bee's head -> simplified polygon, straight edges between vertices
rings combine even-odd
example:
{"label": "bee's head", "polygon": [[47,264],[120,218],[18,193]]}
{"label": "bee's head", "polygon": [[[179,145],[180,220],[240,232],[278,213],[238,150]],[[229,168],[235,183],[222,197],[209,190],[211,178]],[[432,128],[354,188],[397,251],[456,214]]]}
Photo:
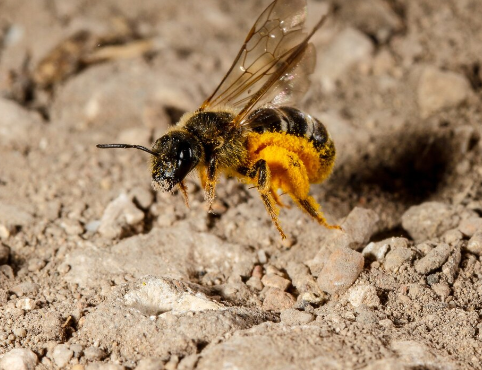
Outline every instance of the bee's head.
{"label": "bee's head", "polygon": [[180,183],[193,168],[198,164],[202,154],[202,148],[197,138],[189,133],[182,131],[171,131],[160,138],[155,142],[152,151],[158,155],[153,155],[151,159],[152,173],[152,182],[153,186],[156,190],[169,191],[176,185]]}
{"label": "bee's head", "polygon": [[198,139],[190,133],[183,131],[171,131],[157,140],[151,150],[138,145],[118,144],[100,144],[96,146],[102,148],[136,148],[147,152],[151,154],[152,181],[153,187],[157,190],[170,191],[185,178],[188,173],[197,166],[202,156],[202,147]]}

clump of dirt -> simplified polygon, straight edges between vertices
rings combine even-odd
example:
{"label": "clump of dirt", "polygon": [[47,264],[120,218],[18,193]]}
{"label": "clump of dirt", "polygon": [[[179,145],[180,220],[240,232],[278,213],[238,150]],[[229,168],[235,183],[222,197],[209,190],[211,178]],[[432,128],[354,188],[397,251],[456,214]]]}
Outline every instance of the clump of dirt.
{"label": "clump of dirt", "polygon": [[[0,369],[117,369],[326,368],[367,369],[390,368],[471,369],[482,368],[482,283],[482,206],[481,105],[482,6],[479,0],[410,2],[405,0],[333,1],[335,11],[325,26],[313,38],[318,58],[310,91],[298,107],[323,121],[335,140],[338,156],[333,176],[324,184],[312,186],[312,195],[320,202],[330,222],[341,224],[345,232],[324,229],[295,207],[281,210],[280,220],[289,239],[281,240],[255,191],[231,179],[220,179],[212,214],[208,214],[198,178],[188,178],[189,209],[180,194],[155,193],[151,188],[147,154],[135,150],[100,151],[94,144],[106,142],[126,142],[149,146],[185,112],[196,109],[222,79],[252,23],[268,3],[204,1],[105,0],[101,2],[70,1],[22,2],[7,0],[0,2],[0,320]],[[308,0],[308,24],[314,24],[327,4]]]}

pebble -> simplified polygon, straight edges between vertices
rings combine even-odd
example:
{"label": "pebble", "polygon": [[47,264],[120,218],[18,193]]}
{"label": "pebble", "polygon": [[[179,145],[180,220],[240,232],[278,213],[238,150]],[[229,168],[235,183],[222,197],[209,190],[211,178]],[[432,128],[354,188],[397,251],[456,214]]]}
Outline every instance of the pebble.
{"label": "pebble", "polygon": [[150,316],[170,311],[175,312],[197,311],[210,310],[219,310],[225,307],[223,305],[208,297],[200,291],[195,291],[192,285],[188,285],[180,280],[165,278],[159,278],[151,276],[146,276],[136,283],[135,287],[124,296],[126,305],[133,307]]}
{"label": "pebble", "polygon": [[135,370],[163,370],[164,368],[164,363],[165,362],[160,359],[154,358],[146,358],[140,360]]}
{"label": "pebble", "polygon": [[16,308],[29,311],[29,310],[33,310],[36,306],[36,301],[32,299],[28,298],[22,298],[24,299],[19,299],[16,303]]}
{"label": "pebble", "polygon": [[433,284],[431,287],[436,294],[441,297],[442,300],[445,301],[445,299],[449,296],[451,291],[449,285],[445,283],[442,282],[442,283]]}
{"label": "pebble", "polygon": [[14,286],[9,290],[20,297],[23,296],[31,294],[36,294],[38,293],[40,289],[40,285],[35,283],[28,282],[24,282]]}
{"label": "pebble", "polygon": [[[308,298],[312,296],[319,297],[314,299],[318,301],[324,294],[319,287],[314,278],[311,274],[308,267],[301,263],[292,261],[288,263],[287,272],[289,276],[294,287],[297,289],[301,296]],[[306,301],[306,299],[302,299]]]}
{"label": "pebble", "polygon": [[383,265],[387,271],[396,271],[405,263],[411,261],[415,254],[414,251],[409,248],[399,246],[394,248],[387,254]]}
{"label": "pebble", "polygon": [[402,216],[402,227],[408,232],[415,242],[420,242],[440,236],[445,232],[458,226],[459,220],[459,216],[457,216],[457,211],[453,206],[438,202],[427,202],[419,205],[410,207]]}
{"label": "pebble", "polygon": [[83,346],[79,344],[72,344],[71,343],[70,348],[73,352],[73,356],[76,358],[79,358],[83,352]]}
{"label": "pebble", "polygon": [[263,289],[263,284],[259,278],[260,277],[255,276],[251,276],[246,283],[246,285],[254,289],[259,290],[259,291]]}
{"label": "pebble", "polygon": [[318,277],[317,282],[319,286],[322,290],[331,294],[340,294],[347,290],[355,281],[363,269],[364,263],[364,258],[361,253],[359,253],[348,248],[340,248],[332,253]]}
{"label": "pebble", "polygon": [[418,103],[421,113],[422,118],[426,118],[434,113],[443,109],[456,106],[463,102],[468,97],[471,90],[470,84],[462,74],[444,71],[434,67],[430,66],[423,69],[417,89]]}
{"label": "pebble", "polygon": [[430,272],[435,270],[443,265],[450,255],[451,249],[449,245],[445,243],[442,243],[428,253],[426,256],[415,262],[415,269],[418,273],[423,274],[427,274]]}
{"label": "pebble", "polygon": [[29,349],[17,348],[6,353],[0,360],[0,369],[5,370],[34,370],[38,362],[38,359],[35,353]]}
{"label": "pebble", "polygon": [[260,265],[255,265],[251,274],[253,276],[251,277],[256,277],[260,279],[263,277],[263,267]]}
{"label": "pebble", "polygon": [[60,224],[61,228],[69,235],[79,235],[81,234],[85,231],[79,221],[70,219],[63,219]]}
{"label": "pebble", "polygon": [[17,337],[21,338],[25,338],[27,334],[27,330],[24,328],[16,328],[14,329],[13,330],[13,334]]}
{"label": "pebble", "polygon": [[91,347],[87,347],[84,351],[84,356],[87,361],[99,361],[105,358],[106,356],[106,352],[98,347],[90,346]]}
{"label": "pebble", "polygon": [[44,260],[37,258],[33,258],[28,261],[28,267],[27,265],[28,271],[35,272],[37,272],[41,270],[41,269],[45,267],[46,263]]}
{"label": "pebble", "polygon": [[292,308],[296,302],[295,298],[289,293],[283,291],[276,288],[268,288],[263,303],[263,310],[280,311],[284,309]]}
{"label": "pebble", "polygon": [[381,242],[372,242],[367,245],[362,251],[362,254],[366,259],[378,261],[382,261],[384,258],[389,249],[389,244],[383,241]]}
{"label": "pebble", "polygon": [[0,243],[0,265],[3,265],[8,263],[10,255],[10,247],[7,246],[2,243]]}
{"label": "pebble", "polygon": [[265,274],[261,280],[264,286],[280,289],[280,290],[285,291],[288,289],[291,284],[289,280],[274,274]]}
{"label": "pebble", "polygon": [[347,70],[354,65],[365,60],[369,59],[373,52],[374,48],[372,41],[363,33],[353,28],[347,28],[338,34],[327,49],[320,58],[315,73],[321,80],[326,91],[334,91],[336,81],[346,74]]}
{"label": "pebble", "polygon": [[376,225],[379,221],[379,217],[373,210],[355,207],[341,224],[342,230],[333,230],[330,235],[324,243],[324,248],[328,248],[330,252],[343,247],[357,250],[363,248],[366,244],[371,236],[376,231]]}
{"label": "pebble", "polygon": [[453,251],[448,258],[446,263],[443,264],[442,269],[443,275],[444,273],[447,278],[447,280],[449,284],[453,284],[454,282],[459,269],[459,267],[461,260],[461,247],[462,246],[458,245],[453,249]]}
{"label": "pebble", "polygon": [[462,233],[468,237],[472,237],[474,234],[478,232],[482,232],[482,218],[476,218],[472,217],[461,221],[460,226],[459,224],[458,228]]}
{"label": "pebble", "polygon": [[260,264],[266,264],[268,262],[268,258],[266,253],[265,250],[261,249],[257,252],[258,258],[258,260]]}
{"label": "pebble", "polygon": [[292,326],[297,325],[302,325],[307,324],[314,321],[314,315],[310,313],[305,312],[294,309],[287,309],[282,311],[281,310],[280,318],[282,323]]}
{"label": "pebble", "polygon": [[65,367],[70,361],[71,360],[73,356],[73,352],[69,347],[67,344],[60,344],[56,346],[55,347],[52,352],[52,356],[51,356],[57,366],[61,368]]}
{"label": "pebble", "polygon": [[136,207],[131,198],[124,193],[122,193],[115,199],[108,204],[104,212],[100,222],[101,222],[98,230],[101,235],[107,238],[113,239],[121,236],[123,229],[130,225],[135,225],[141,222],[144,218],[144,213]]}
{"label": "pebble", "polygon": [[380,300],[377,294],[376,288],[374,286],[367,284],[361,284],[363,285],[358,285],[350,288],[347,293],[348,295],[348,300],[354,307],[358,307],[362,305],[369,307],[378,307],[380,304]]}
{"label": "pebble", "polygon": [[452,245],[457,243],[462,240],[463,240],[463,235],[460,231],[456,229],[451,229],[453,230],[449,230],[443,234],[442,239],[445,243]]}
{"label": "pebble", "polygon": [[387,318],[388,319],[383,319],[378,322],[379,325],[386,328],[391,328],[395,325],[394,324],[391,320]]}
{"label": "pebble", "polygon": [[467,244],[466,249],[470,252],[478,256],[482,256],[482,231],[479,231],[474,234],[469,240]]}

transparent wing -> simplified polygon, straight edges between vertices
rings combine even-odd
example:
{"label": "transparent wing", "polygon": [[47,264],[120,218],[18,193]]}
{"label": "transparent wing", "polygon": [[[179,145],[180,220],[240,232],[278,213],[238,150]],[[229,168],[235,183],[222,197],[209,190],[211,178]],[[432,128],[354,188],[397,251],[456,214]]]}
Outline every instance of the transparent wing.
{"label": "transparent wing", "polygon": [[209,98],[203,103],[200,110],[221,106],[228,106],[241,111],[252,98],[281,68],[285,68],[287,60],[294,50],[306,40],[306,34],[302,31],[306,17],[306,0],[274,0],[265,10],[254,24],[230,69],[220,84]]}

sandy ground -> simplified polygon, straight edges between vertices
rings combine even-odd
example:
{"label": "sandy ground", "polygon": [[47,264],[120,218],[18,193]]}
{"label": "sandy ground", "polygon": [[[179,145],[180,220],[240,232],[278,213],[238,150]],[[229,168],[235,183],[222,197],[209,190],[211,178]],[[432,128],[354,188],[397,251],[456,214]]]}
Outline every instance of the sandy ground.
{"label": "sandy ground", "polygon": [[[334,173],[325,184],[312,186],[312,194],[322,205],[329,220],[343,225],[345,233],[324,230],[295,207],[282,210],[280,220],[290,238],[282,242],[255,191],[230,178],[220,180],[213,214],[209,216],[197,178],[188,179],[191,208],[187,209],[181,196],[152,192],[146,154],[136,150],[96,150],[96,143],[127,142],[150,146],[184,111],[193,110],[210,94],[229,66],[248,30],[268,1],[171,0],[0,0],[0,369],[138,369],[482,369],[482,193],[481,126],[482,118],[482,1],[335,0],[337,12],[313,39],[319,54],[309,93],[298,106],[323,121],[333,136],[339,153]],[[314,25],[326,3],[310,0],[308,24]]]}

